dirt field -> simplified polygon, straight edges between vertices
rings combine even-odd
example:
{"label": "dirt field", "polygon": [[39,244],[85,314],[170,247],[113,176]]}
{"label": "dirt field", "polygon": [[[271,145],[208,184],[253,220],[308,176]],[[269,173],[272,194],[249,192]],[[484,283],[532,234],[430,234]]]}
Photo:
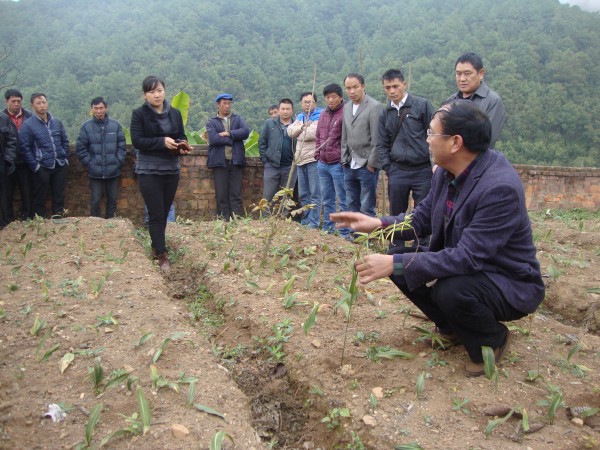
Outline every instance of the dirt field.
{"label": "dirt field", "polygon": [[[164,276],[149,258],[148,237],[124,219],[67,218],[59,223],[48,221],[14,223],[0,232],[0,449],[57,449],[86,448],[86,430],[92,449],[121,429],[105,448],[206,449],[224,433],[223,448],[342,449],[577,449],[600,448],[599,414],[571,419],[569,412],[600,407],[600,269],[600,213],[553,213],[533,215],[535,240],[548,285],[546,301],[534,316],[512,323],[513,345],[495,383],[486,378],[468,379],[462,374],[466,356],[462,347],[438,352],[422,340],[426,335],[414,327],[431,327],[389,281],[379,281],[362,290],[353,307],[349,324],[340,308],[334,308],[350,284],[354,245],[293,223],[279,222],[265,259],[263,254],[270,230],[268,221],[244,220],[235,223],[182,221],[167,228],[174,269]],[[495,418],[484,414],[487,409],[503,416],[502,403],[516,413],[486,435],[486,426]],[[45,416],[51,403],[67,412],[63,420],[55,422]],[[316,301],[322,306],[308,335],[302,330]],[[151,412],[148,430],[143,430],[144,398]],[[384,357],[393,349],[408,353],[409,359]]]}

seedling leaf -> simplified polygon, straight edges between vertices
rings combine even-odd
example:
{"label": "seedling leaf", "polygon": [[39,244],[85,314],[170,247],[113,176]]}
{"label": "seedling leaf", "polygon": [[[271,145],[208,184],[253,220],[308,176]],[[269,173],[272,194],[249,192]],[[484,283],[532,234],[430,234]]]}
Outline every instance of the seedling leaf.
{"label": "seedling leaf", "polygon": [[228,434],[223,431],[220,431],[213,435],[210,442],[210,450],[221,450],[222,448],[222,443],[224,438],[226,437],[233,443],[231,444],[235,444],[233,438]]}
{"label": "seedling leaf", "polygon": [[320,304],[319,302],[315,302],[308,317],[305,321],[303,327],[305,335],[307,335],[311,328],[315,325]]}
{"label": "seedling leaf", "polygon": [[85,430],[85,437],[88,448],[90,446],[94,430],[96,425],[99,420],[101,410],[104,404],[100,403],[95,405],[90,412],[90,414]]}
{"label": "seedling leaf", "polygon": [[204,405],[198,403],[194,403],[193,405],[197,410],[213,415],[217,416],[221,418],[226,421],[225,416],[221,413],[214,409]]}
{"label": "seedling leaf", "polygon": [[143,434],[145,435],[148,430],[149,430],[151,422],[151,411],[149,403],[145,397],[142,388],[138,386],[136,394],[137,394],[137,398],[138,408],[140,412],[140,417],[142,421],[143,427]]}

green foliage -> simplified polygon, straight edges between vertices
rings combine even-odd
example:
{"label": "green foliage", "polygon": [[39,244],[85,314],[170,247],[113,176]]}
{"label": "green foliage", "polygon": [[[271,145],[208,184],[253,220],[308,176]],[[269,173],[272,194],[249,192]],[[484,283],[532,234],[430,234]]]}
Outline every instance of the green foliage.
{"label": "green foliage", "polygon": [[[349,0],[340,7],[326,3],[297,2],[293,15],[285,3],[230,1],[225,15],[217,3],[201,0],[191,8],[189,2],[110,2],[110,6],[89,2],[75,6],[67,0],[52,1],[52,21],[37,2],[0,2],[0,15],[6,19],[0,29],[0,41],[12,50],[0,85],[8,85],[17,75],[17,86],[24,92],[42,91],[48,94],[50,112],[62,119],[73,142],[81,123],[89,117],[89,100],[98,94],[108,98],[111,116],[128,126],[132,109],[140,105],[141,82],[150,72],[165,78],[168,96],[184,90],[190,98],[186,128],[198,131],[215,112],[214,95],[224,91],[234,94],[234,110],[243,116],[251,129],[259,130],[267,117],[266,108],[280,97],[293,97],[312,86],[312,61],[317,65],[317,93],[330,82],[341,83],[347,73],[360,70],[365,75],[368,92],[379,101],[385,100],[379,77],[388,67],[411,68],[410,91],[429,98],[436,107],[457,89],[453,75],[455,58],[464,50],[471,49],[484,57],[485,81],[503,97],[509,119],[498,145],[513,163],[533,163],[551,165],[600,166],[600,152],[594,151],[600,142],[600,78],[597,63],[600,59],[600,29],[597,16],[565,4],[543,0],[496,2],[489,0],[458,0],[453,2],[407,1],[398,9],[393,1],[371,2]],[[236,35],[252,39],[223,38],[221,31],[230,26],[232,16],[236,18]],[[46,39],[42,42],[21,31],[24,23]],[[180,28],[183,16],[187,23],[204,24],[193,31]],[[311,56],[310,64],[299,64],[309,47]],[[348,21],[348,11],[361,11]],[[306,30],[321,30],[307,37]],[[360,66],[355,55],[363,54]],[[135,26],[131,26],[131,17],[137,18]],[[189,142],[198,141],[188,133]]]}

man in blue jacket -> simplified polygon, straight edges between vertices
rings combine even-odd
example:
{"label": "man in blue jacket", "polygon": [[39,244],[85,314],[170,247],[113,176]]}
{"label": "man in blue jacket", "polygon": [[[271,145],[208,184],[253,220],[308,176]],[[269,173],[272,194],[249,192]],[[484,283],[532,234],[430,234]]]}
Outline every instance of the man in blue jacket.
{"label": "man in blue jacket", "polygon": [[61,121],[51,115],[48,111],[48,104],[46,95],[42,93],[34,93],[31,97],[31,106],[34,114],[24,122],[19,133],[19,151],[23,159],[34,174],[33,213],[44,218],[46,214],[45,202],[49,189],[52,194],[52,216],[60,216],[64,215],[64,194],[67,175],[69,151],[69,141],[64,127]]}
{"label": "man in blue jacket", "polygon": [[93,118],[84,122],[79,132],[76,144],[76,153],[80,161],[86,168],[88,172],[90,192],[90,215],[94,217],[101,217],[100,210],[100,201],[104,192],[106,197],[105,218],[114,218],[116,211],[122,169],[126,156],[126,140],[121,125],[115,120],[109,118],[107,102],[101,97],[97,97],[91,100],[91,105]]}
{"label": "man in blue jacket", "polygon": [[227,221],[233,218],[243,216],[242,189],[243,169],[246,165],[244,141],[249,135],[249,129],[242,117],[231,112],[233,98],[231,94],[223,93],[214,98],[217,108],[217,115],[206,122],[206,129],[209,145],[207,166],[212,169],[217,207],[217,216]]}
{"label": "man in blue jacket", "polygon": [[[510,344],[510,331],[501,322],[519,319],[535,311],[544,298],[544,288],[525,202],[525,193],[518,174],[502,154],[489,148],[491,124],[486,114],[470,101],[458,100],[444,106],[434,114],[428,133],[428,142],[433,162],[439,166],[434,175],[430,192],[411,213],[410,228],[396,233],[405,240],[431,235],[429,247],[420,252],[407,247],[394,247],[395,254],[374,254],[365,256],[355,263],[361,284],[388,276],[410,300],[434,322],[438,332],[450,343],[464,345],[468,355],[465,370],[467,377],[484,375],[482,346],[493,348],[496,362],[500,363]],[[394,217],[373,218],[359,213],[339,213],[330,215],[339,227],[348,227],[360,232],[368,232],[404,221],[407,217],[404,213]]]}

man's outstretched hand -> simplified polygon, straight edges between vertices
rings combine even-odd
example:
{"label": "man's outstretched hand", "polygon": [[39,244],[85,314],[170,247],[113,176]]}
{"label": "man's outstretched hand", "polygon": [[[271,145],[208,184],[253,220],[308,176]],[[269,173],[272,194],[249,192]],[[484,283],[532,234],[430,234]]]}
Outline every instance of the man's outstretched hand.
{"label": "man's outstretched hand", "polygon": [[381,227],[381,220],[358,212],[342,212],[330,214],[331,221],[335,222],[337,228],[348,228],[358,232],[370,233],[376,229]]}

